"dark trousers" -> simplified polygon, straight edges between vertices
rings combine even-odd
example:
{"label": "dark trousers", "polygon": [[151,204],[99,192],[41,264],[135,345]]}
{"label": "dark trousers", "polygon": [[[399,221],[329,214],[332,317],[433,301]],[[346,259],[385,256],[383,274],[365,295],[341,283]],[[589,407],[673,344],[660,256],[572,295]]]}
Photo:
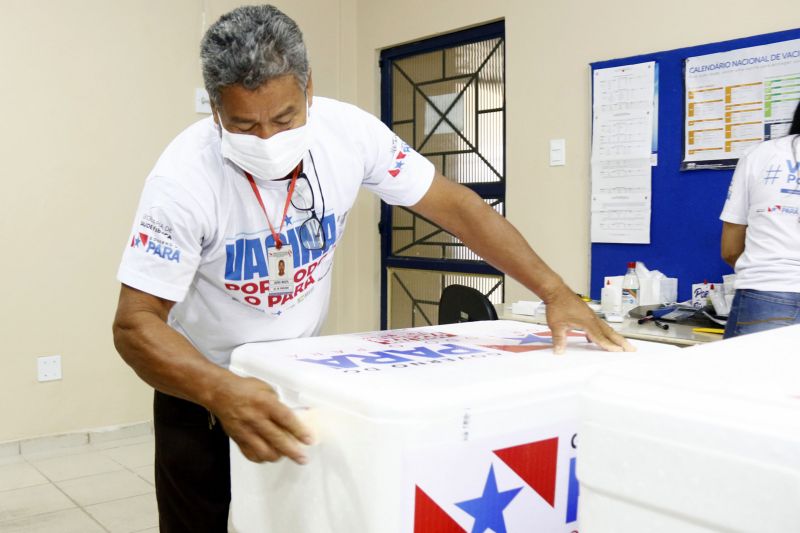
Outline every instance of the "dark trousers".
{"label": "dark trousers", "polygon": [[161,533],[226,533],[230,498],[230,475],[229,440],[220,423],[212,418],[206,409],[196,404],[155,391],[154,400],[155,462],[155,476],[160,528]]}

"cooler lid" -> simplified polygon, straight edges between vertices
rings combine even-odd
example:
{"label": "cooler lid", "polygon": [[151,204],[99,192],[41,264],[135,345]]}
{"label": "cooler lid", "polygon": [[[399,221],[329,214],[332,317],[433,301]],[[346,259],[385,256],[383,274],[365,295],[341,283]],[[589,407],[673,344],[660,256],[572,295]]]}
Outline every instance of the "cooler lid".
{"label": "cooler lid", "polygon": [[369,417],[388,418],[418,417],[473,407],[489,408],[512,401],[517,403],[535,401],[537,395],[554,395],[572,393],[575,387],[602,366],[639,357],[647,353],[670,351],[675,353],[679,350],[672,346],[638,341],[638,353],[609,353],[588,342],[582,333],[571,332],[566,355],[554,355],[550,330],[546,326],[510,321],[484,321],[418,328],[297,339],[244,345],[233,351],[230,369],[238,374],[257,377],[273,385],[287,403],[303,405],[325,403]]}
{"label": "cooler lid", "polygon": [[645,364],[639,361],[602,370],[584,385],[585,399],[581,443],[578,454],[578,479],[587,488],[626,502],[626,508],[639,511],[644,516],[681,518],[680,524],[696,524],[699,531],[796,531],[800,513],[796,504],[800,491],[800,362],[800,326],[793,326],[739,337],[685,349],[671,357],[654,356]]}
{"label": "cooler lid", "polygon": [[[652,414],[644,418],[637,418],[637,430],[655,434],[665,431],[662,417],[679,418],[700,422],[708,427],[730,426],[745,429],[749,432],[800,440],[800,337],[800,324],[683,349],[672,357],[651,357],[645,364],[641,361],[604,370],[590,380],[585,389],[591,407],[594,399]],[[607,417],[600,410],[591,408],[592,417],[601,416],[610,424],[629,424],[631,420],[623,422],[616,413]],[[730,449],[738,443],[722,441],[716,444]],[[686,439],[697,439],[699,435],[686,433]]]}

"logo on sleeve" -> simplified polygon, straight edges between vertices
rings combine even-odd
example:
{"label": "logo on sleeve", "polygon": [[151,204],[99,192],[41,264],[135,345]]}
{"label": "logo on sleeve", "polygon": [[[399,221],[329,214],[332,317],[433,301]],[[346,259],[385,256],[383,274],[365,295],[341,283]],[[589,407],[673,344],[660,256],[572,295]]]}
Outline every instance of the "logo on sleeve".
{"label": "logo on sleeve", "polygon": [[162,210],[155,208],[144,213],[141,217],[130,241],[130,247],[137,249],[147,254],[153,255],[165,261],[180,263],[180,250],[173,238],[173,227],[168,223],[169,217]]}
{"label": "logo on sleeve", "polygon": [[131,238],[130,247],[143,251],[144,253],[156,256],[166,261],[170,261],[180,263],[180,251],[173,243],[167,242],[158,237],[154,237],[143,232],[135,232]]}
{"label": "logo on sleeve", "polygon": [[404,160],[410,152],[411,150],[410,146],[406,143],[400,140],[396,135],[393,141],[393,155],[394,153],[393,165],[387,172],[393,177],[397,177],[405,164]]}

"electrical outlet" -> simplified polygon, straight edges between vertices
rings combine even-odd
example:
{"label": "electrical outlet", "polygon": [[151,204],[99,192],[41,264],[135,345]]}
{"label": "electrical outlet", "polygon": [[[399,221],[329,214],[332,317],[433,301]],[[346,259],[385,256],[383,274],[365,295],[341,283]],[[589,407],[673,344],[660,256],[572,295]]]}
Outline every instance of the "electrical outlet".
{"label": "electrical outlet", "polygon": [[43,356],[37,358],[37,373],[39,382],[53,381],[62,379],[61,356],[59,355],[54,355],[52,356]]}

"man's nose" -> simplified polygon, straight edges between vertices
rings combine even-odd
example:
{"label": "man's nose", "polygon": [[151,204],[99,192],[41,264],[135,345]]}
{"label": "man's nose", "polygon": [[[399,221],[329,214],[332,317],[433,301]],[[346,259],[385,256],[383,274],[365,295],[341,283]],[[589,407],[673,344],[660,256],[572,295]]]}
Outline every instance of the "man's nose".
{"label": "man's nose", "polygon": [[252,133],[262,139],[267,139],[271,137],[280,131],[280,129],[269,126],[259,125],[253,129]]}

